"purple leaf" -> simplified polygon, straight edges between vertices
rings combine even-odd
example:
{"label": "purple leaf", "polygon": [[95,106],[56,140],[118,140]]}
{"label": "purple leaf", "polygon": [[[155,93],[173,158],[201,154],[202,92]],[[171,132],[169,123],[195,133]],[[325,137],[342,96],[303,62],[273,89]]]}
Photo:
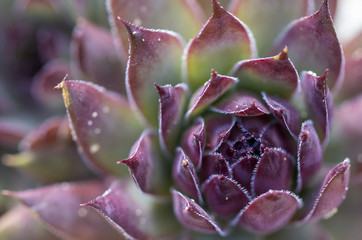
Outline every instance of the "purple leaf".
{"label": "purple leaf", "polygon": [[268,109],[256,98],[249,94],[242,93],[238,93],[238,94],[233,95],[224,100],[223,100],[214,107],[213,106],[212,110],[219,113],[236,115],[238,116],[249,117],[258,116],[269,113]]}
{"label": "purple leaf", "polygon": [[17,192],[3,191],[4,195],[10,196],[16,199],[36,213],[47,228],[62,239],[87,239],[92,240],[101,239],[105,236],[110,239],[119,239],[119,235],[101,218],[95,214],[79,207],[81,203],[100,194],[104,191],[104,186],[102,183],[94,181],[74,184],[64,183],[36,189]]}
{"label": "purple leaf", "polygon": [[279,125],[280,124],[275,122],[264,127],[263,132],[262,132],[260,137],[261,141],[261,148],[263,149],[267,147],[272,148],[281,148],[285,150],[287,152],[293,155],[297,154],[296,153],[296,145],[294,139]]}
{"label": "purple leaf", "polygon": [[254,35],[257,42],[258,49],[261,56],[264,56],[271,47],[272,42],[283,29],[288,24],[293,20],[304,16],[311,13],[311,10],[314,10],[314,0],[298,0],[294,1],[284,0],[270,0],[266,1],[262,0],[233,0],[229,8],[230,12],[243,21],[248,26],[249,26]]}
{"label": "purple leaf", "polygon": [[196,174],[195,168],[192,162],[191,162],[180,147],[176,151],[176,155],[175,159],[173,163],[173,178],[182,191],[186,193],[191,197],[195,199],[198,203],[202,202],[202,198],[199,186],[199,182],[198,178]]}
{"label": "purple leaf", "polygon": [[128,167],[133,178],[141,190],[146,193],[154,193],[152,194],[162,193],[166,190],[167,181],[164,180],[164,176],[162,166],[161,157],[158,151],[157,146],[158,142],[156,133],[149,130],[146,130],[141,136],[138,140],[133,146],[129,155],[129,158],[118,162],[124,164]]}
{"label": "purple leaf", "polygon": [[21,123],[17,123],[11,120],[11,119],[6,120],[1,118],[0,123],[0,146],[2,147],[14,149],[14,150],[17,149],[19,142],[28,134],[29,130],[28,126],[25,125]]}
{"label": "purple leaf", "polygon": [[[210,69],[214,69],[221,74],[227,74],[231,69],[234,63],[242,59],[247,59],[256,56],[255,42],[250,32],[244,24],[221,7],[216,0],[213,0],[213,13],[211,17],[207,22],[197,37],[190,42],[185,52],[185,64],[187,72],[187,76],[191,90],[196,90],[206,82],[209,77],[209,73]],[[225,61],[224,56],[228,56],[228,61]]]}
{"label": "purple leaf", "polygon": [[202,183],[208,179],[211,175],[223,175],[227,177],[231,177],[231,172],[229,166],[229,165],[221,154],[208,154],[203,157],[202,164],[199,175],[201,183]]}
{"label": "purple leaf", "polygon": [[225,116],[221,115],[214,115],[205,119],[206,135],[206,143],[207,143],[205,147],[207,150],[216,150],[216,149],[224,139],[226,139],[235,123],[233,117],[229,115]]}
{"label": "purple leaf", "polygon": [[[146,0],[134,0],[130,1],[126,0],[107,0],[107,8],[111,27],[117,44],[124,55],[127,55],[128,37],[124,28],[117,18],[119,17],[131,23],[153,29],[168,29],[180,33],[185,39],[189,39],[195,36],[200,29],[204,20],[201,10],[195,0],[175,0],[171,1],[167,0],[154,0],[150,1]],[[182,24],[179,22],[174,19],[182,19]]]}
{"label": "purple leaf", "polygon": [[233,180],[222,175],[216,175],[210,177],[204,184],[203,186],[205,198],[211,210],[219,216],[227,218],[228,217],[233,217],[249,203],[250,197],[247,191],[239,186],[238,183]]}
{"label": "purple leaf", "polygon": [[251,192],[251,184],[252,174],[259,160],[258,158],[251,156],[246,156],[242,158],[238,161],[238,162],[231,166],[233,179],[234,179],[244,188],[248,191]]}
{"label": "purple leaf", "polygon": [[204,120],[200,118],[197,121],[192,127],[188,129],[183,137],[181,144],[182,148],[193,163],[195,165],[196,169],[200,169],[202,161],[202,156],[204,151],[205,145],[206,136],[205,135],[205,125]]}
{"label": "purple leaf", "polygon": [[[137,239],[141,240],[156,239],[164,239],[163,237],[174,233],[176,226],[176,220],[172,215],[172,211],[171,207],[165,205],[160,201],[144,194],[143,195],[131,181],[121,181],[113,182],[110,188],[100,196],[82,205],[83,206],[89,206],[97,211],[118,231],[127,239]],[[163,209],[167,211],[158,211],[155,209]],[[101,239],[105,237],[106,235],[100,238]]]}
{"label": "purple leaf", "polygon": [[184,46],[183,41],[178,34],[169,31],[157,30],[151,30],[138,27],[128,23],[123,20],[119,20],[124,23],[129,34],[130,42],[130,56],[128,62],[126,74],[126,87],[130,101],[146,120],[146,121],[154,126],[157,126],[158,108],[158,95],[154,86],[155,82],[159,85],[170,84],[174,85],[181,82],[181,58]]}
{"label": "purple leaf", "polygon": [[165,151],[171,152],[174,150],[179,133],[181,121],[184,113],[184,109],[186,101],[187,90],[187,86],[183,84],[180,84],[173,87],[167,85],[162,87],[156,85],[159,96],[159,136],[161,145]]}
{"label": "purple leaf", "polygon": [[105,30],[82,19],[77,25],[74,30],[71,44],[72,72],[73,78],[81,79],[85,79],[111,90],[119,92],[125,95],[124,76],[126,65],[126,61],[120,62],[113,41],[111,34]]}
{"label": "purple leaf", "polygon": [[63,96],[73,130],[73,138],[76,140],[81,153],[90,165],[98,171],[100,170],[118,175],[126,173],[126,168],[116,167],[116,162],[121,158],[126,158],[133,143],[141,133],[142,129],[127,101],[120,96],[93,84],[80,81],[65,81],[60,84],[63,90]]}
{"label": "purple leaf", "polygon": [[348,188],[349,177],[350,171],[350,163],[349,159],[347,159],[340,163],[330,170],[328,174],[325,178],[323,182],[322,186],[312,205],[307,213],[298,223],[304,223],[308,221],[317,221],[323,218],[328,218],[337,212],[337,208],[341,203],[344,199]]}
{"label": "purple leaf", "polygon": [[313,126],[313,121],[307,121],[302,124],[301,131],[298,138],[298,157],[297,161],[298,175],[298,179],[296,192],[300,191],[303,185],[305,185],[307,181],[313,177],[320,168],[322,164],[323,157],[322,156],[322,151],[319,140],[318,136]]}
{"label": "purple leaf", "polygon": [[268,96],[267,94],[263,93],[263,97],[274,117],[278,120],[280,124],[286,128],[293,138],[297,139],[297,135],[299,131],[300,125],[300,119],[298,111],[295,108],[292,104],[287,101],[277,98],[279,97]]}
{"label": "purple leaf", "polygon": [[284,98],[289,98],[297,88],[298,84],[298,74],[292,63],[289,59],[287,53],[287,47],[280,54],[273,57],[240,61],[234,67],[231,72],[231,75],[238,77],[240,81],[238,82],[237,87],[243,90],[249,90],[257,92],[264,91],[273,95],[278,95]]}
{"label": "purple leaf", "polygon": [[203,110],[206,107],[215,101],[236,83],[238,79],[231,77],[225,76],[217,74],[214,70],[211,70],[211,77],[195,94],[192,99],[190,103],[190,107],[186,115],[188,117],[196,114]]}
{"label": "purple leaf", "polygon": [[316,125],[316,129],[318,133],[323,146],[327,144],[329,137],[332,125],[333,115],[334,110],[333,99],[331,94],[327,85],[327,76],[328,70],[326,70],[323,76],[318,77],[314,74],[309,72],[303,72],[301,77],[302,81],[302,87],[304,95],[308,110],[313,120]]}
{"label": "purple leaf", "polygon": [[179,192],[173,189],[172,194],[173,200],[174,212],[178,220],[186,227],[195,231],[206,233],[218,233],[221,235],[225,235],[224,233],[213,219],[209,215],[209,214],[193,201]]}
{"label": "purple leaf", "polygon": [[267,234],[275,231],[286,225],[294,214],[301,204],[300,199],[291,192],[285,191],[270,190],[256,198],[243,210],[240,213],[236,219],[239,226],[246,228],[251,231],[256,233],[263,234]]}
{"label": "purple leaf", "polygon": [[337,37],[329,11],[328,6],[328,0],[325,0],[319,11],[308,17],[300,19],[290,24],[279,38],[273,49],[273,53],[287,45],[289,53],[291,59],[299,71],[304,70],[310,70],[319,74],[323,73],[324,69],[329,69],[330,75],[328,85],[333,91],[337,90],[342,82],[344,74],[344,59],[341,47]]}
{"label": "purple leaf", "polygon": [[290,155],[283,151],[279,149],[266,148],[261,158],[257,164],[252,177],[252,184],[251,182],[252,190],[252,195],[257,196],[266,192],[270,190],[288,190],[290,187],[292,182],[293,160]]}

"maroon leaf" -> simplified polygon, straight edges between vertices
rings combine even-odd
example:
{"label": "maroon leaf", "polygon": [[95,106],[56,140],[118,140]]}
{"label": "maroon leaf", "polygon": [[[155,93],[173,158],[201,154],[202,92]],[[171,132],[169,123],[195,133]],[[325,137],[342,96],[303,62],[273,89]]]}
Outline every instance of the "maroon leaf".
{"label": "maroon leaf", "polygon": [[169,84],[174,85],[181,82],[181,58],[183,51],[183,40],[175,33],[169,31],[144,29],[133,25],[121,20],[126,27],[130,38],[130,56],[128,62],[126,76],[126,87],[130,101],[134,106],[142,115],[148,123],[157,126],[158,108],[158,95],[156,89],[154,89],[154,83],[160,85]]}
{"label": "maroon leaf", "polygon": [[196,92],[191,101],[189,109],[186,115],[188,117],[197,114],[210,104],[216,100],[236,83],[238,79],[231,77],[225,76],[217,74],[214,70],[211,70],[211,78]]}
{"label": "maroon leaf", "polygon": [[297,161],[298,175],[298,179],[296,192],[300,191],[303,185],[305,185],[308,180],[315,175],[315,174],[320,168],[322,164],[323,157],[322,156],[322,151],[319,140],[318,136],[313,126],[313,121],[307,121],[302,124],[301,131],[298,138],[298,157]]}
{"label": "maroon leaf", "polygon": [[86,79],[97,84],[105,87],[105,88],[125,94],[124,78],[124,74],[126,66],[126,61],[120,62],[113,41],[111,34],[105,30],[81,19],[74,30],[71,45],[72,69],[73,77],[80,79]]}
{"label": "maroon leaf", "polygon": [[247,191],[239,186],[238,183],[233,180],[222,175],[216,175],[210,177],[204,184],[203,186],[205,198],[211,210],[217,214],[222,217],[233,217],[249,203],[250,197]]}
{"label": "maroon leaf", "polygon": [[295,108],[292,104],[287,101],[281,99],[276,97],[270,96],[266,95],[268,94],[263,93],[263,97],[274,117],[278,120],[280,124],[286,128],[292,136],[296,139],[297,137],[300,126],[300,119],[298,111]]}
{"label": "maroon leaf", "polygon": [[250,203],[248,207],[241,211],[239,215],[236,219],[238,225],[256,233],[267,234],[275,231],[286,225],[291,218],[299,207],[300,207],[301,203],[300,199],[292,193],[287,191],[282,191],[270,190],[256,198]]}
{"label": "maroon leaf", "polygon": [[304,223],[308,221],[317,221],[323,218],[328,218],[337,212],[337,207],[341,204],[345,197],[348,187],[350,171],[350,163],[349,159],[345,159],[342,163],[340,163],[330,170],[328,174],[325,178],[319,193],[316,197],[315,200],[307,213],[298,223]]}
{"label": "maroon leaf", "polygon": [[[255,42],[250,32],[244,24],[221,7],[216,0],[213,0],[213,13],[211,17],[207,22],[197,37],[191,41],[186,50],[185,63],[190,89],[195,90],[204,84],[209,77],[209,73],[210,69],[214,69],[221,74],[227,74],[231,69],[234,63],[242,59],[247,59],[256,56]],[[228,56],[228,61],[225,61],[224,56]]]}
{"label": "maroon leaf", "polygon": [[109,239],[119,239],[119,235],[107,224],[100,217],[93,213],[79,207],[79,204],[102,193],[104,190],[104,185],[99,182],[86,182],[74,184],[64,183],[36,189],[17,192],[3,191],[4,195],[10,196],[16,199],[36,213],[47,228],[62,239],[95,239],[101,239],[105,236]]}
{"label": "maroon leaf", "polygon": [[238,162],[231,166],[233,179],[235,179],[243,188],[247,189],[247,191],[251,192],[251,184],[252,174],[259,160],[259,159],[253,156],[246,156],[242,158],[238,161]]}
{"label": "maroon leaf", "polygon": [[218,233],[221,235],[225,235],[224,233],[213,219],[209,215],[209,214],[193,201],[179,192],[173,189],[172,194],[173,200],[174,212],[177,218],[184,226],[188,228],[199,232],[208,233]]}
{"label": "maroon leaf", "polygon": [[252,188],[252,195],[256,196],[264,193],[270,190],[288,190],[292,182],[292,170],[293,159],[285,152],[279,149],[266,148],[254,171],[251,184]]}
{"label": "maroon leaf", "polygon": [[283,29],[288,24],[293,20],[304,16],[311,13],[311,10],[314,10],[314,0],[297,0],[293,1],[285,0],[270,0],[266,1],[262,0],[233,0],[229,8],[230,12],[243,21],[248,26],[249,26],[256,39],[259,52],[263,57],[271,47],[272,42]]}
{"label": "maroon leaf", "polygon": [[208,179],[211,175],[223,175],[227,177],[231,177],[231,172],[229,166],[229,164],[225,161],[224,157],[220,154],[214,153],[216,154],[208,154],[203,157],[202,164],[199,175],[201,183],[202,183]]}
{"label": "maroon leaf", "polygon": [[313,120],[316,125],[316,129],[318,133],[323,146],[327,146],[326,145],[328,141],[332,125],[333,115],[334,110],[333,99],[331,94],[327,85],[327,75],[328,71],[326,70],[323,76],[318,77],[314,74],[309,72],[303,72],[301,77],[302,81],[302,86],[306,104],[309,111]]}
{"label": "maroon leaf", "polygon": [[116,167],[116,162],[121,158],[126,158],[133,143],[141,133],[142,128],[127,101],[122,97],[93,84],[80,81],[63,81],[60,85],[63,89],[63,96],[73,130],[73,137],[77,142],[80,151],[90,165],[99,170],[119,175],[127,172],[126,168]]}
{"label": "maroon leaf", "polygon": [[17,148],[19,143],[26,135],[29,131],[28,126],[25,125],[20,123],[17,123],[11,120],[7,120],[1,119],[0,122],[0,146],[8,148],[15,149]]}
{"label": "maroon leaf", "polygon": [[[82,205],[83,206],[89,206],[97,211],[118,231],[127,239],[137,239],[141,240],[156,239],[160,239],[175,232],[177,225],[176,220],[172,214],[172,209],[168,204],[167,206],[159,199],[155,199],[140,192],[133,182],[127,181],[118,181],[113,183],[109,189],[100,196]],[[158,211],[155,209],[163,209],[163,211]],[[106,235],[100,238],[101,239],[105,237]]]}
{"label": "maroon leaf", "polygon": [[293,138],[281,127],[279,123],[275,122],[271,124],[266,125],[260,137],[261,141],[261,148],[263,149],[267,147],[272,148],[281,148],[290,154],[295,155],[296,153],[296,144]]}
{"label": "maroon leaf", "polygon": [[206,135],[206,144],[205,148],[209,150],[216,150],[219,146],[222,141],[228,136],[231,130],[235,123],[234,119],[230,116],[217,115],[213,115],[205,119]]}
{"label": "maroon leaf", "polygon": [[342,82],[344,74],[344,59],[341,47],[337,37],[329,11],[328,6],[328,0],[325,0],[319,11],[306,18],[302,18],[290,24],[274,46],[273,53],[286,46],[288,47],[290,57],[298,70],[311,70],[319,74],[321,74],[325,69],[329,69],[330,75],[328,85],[333,91],[337,90]]}
{"label": "maroon leaf", "polygon": [[167,181],[165,181],[162,166],[161,158],[159,153],[157,147],[158,142],[156,133],[149,130],[146,130],[141,136],[131,149],[130,156],[129,158],[118,162],[124,164],[128,167],[133,178],[141,190],[146,193],[163,193],[166,189]]}
{"label": "maroon leaf", "polygon": [[186,193],[200,203],[202,202],[202,198],[199,186],[199,182],[198,178],[196,174],[195,168],[192,162],[191,162],[180,147],[176,151],[176,157],[173,164],[173,178],[182,191]]}
{"label": "maroon leaf", "polygon": [[268,114],[269,112],[267,108],[256,98],[251,95],[243,93],[239,93],[234,95],[233,95],[224,100],[223,100],[214,107],[211,109],[215,111],[215,112],[240,116],[247,117],[259,116],[264,114]]}
{"label": "maroon leaf", "polygon": [[235,65],[231,72],[232,75],[238,77],[240,81],[238,82],[237,87],[242,90],[249,90],[258,92],[264,91],[273,95],[278,95],[284,98],[289,98],[297,88],[298,84],[298,74],[292,63],[289,59],[287,53],[287,47],[282,52],[273,57],[240,61]]}
{"label": "maroon leaf", "polygon": [[202,161],[202,156],[204,151],[205,145],[205,138],[206,140],[205,131],[205,125],[204,120],[200,118],[197,121],[190,129],[188,129],[183,137],[181,145],[182,148],[193,163],[195,165],[196,169],[200,169]]}
{"label": "maroon leaf", "polygon": [[180,84],[173,87],[167,85],[162,87],[156,85],[159,96],[159,136],[161,145],[166,152],[173,152],[179,133],[181,121],[184,113],[184,109],[186,101],[187,86],[183,84]]}

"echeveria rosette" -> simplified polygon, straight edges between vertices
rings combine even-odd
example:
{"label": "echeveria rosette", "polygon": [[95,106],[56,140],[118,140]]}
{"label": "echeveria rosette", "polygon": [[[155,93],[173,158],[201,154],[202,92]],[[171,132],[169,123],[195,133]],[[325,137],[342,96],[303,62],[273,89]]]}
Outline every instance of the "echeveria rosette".
{"label": "echeveria rosette", "polygon": [[[254,7],[253,1],[243,1],[251,12],[241,10],[241,0],[222,1],[231,5],[228,12],[212,0],[213,14],[202,28],[200,24],[207,12],[196,0],[155,0],[153,5],[144,0],[130,1],[107,0],[107,4],[114,41],[111,45],[109,34],[81,20],[74,34],[72,53],[73,63],[89,81],[64,80],[58,87],[62,88],[73,137],[85,162],[103,180],[69,185],[55,185],[35,190],[3,193],[18,199],[37,212],[46,226],[63,238],[89,239],[89,235],[75,232],[74,228],[86,226],[91,236],[97,228],[92,225],[100,220],[87,217],[82,211],[90,207],[97,211],[126,239],[238,239],[255,235],[268,239],[284,239],[293,228],[277,231],[291,225],[310,230],[311,239],[321,235],[321,229],[316,225],[303,226],[334,214],[344,198],[347,190],[350,164],[348,159],[332,167],[323,165],[323,154],[333,133],[333,117],[342,114],[338,111],[334,113],[332,93],[337,91],[344,72],[344,59],[333,25],[326,0],[315,14],[293,21],[272,44],[280,29],[271,28],[266,39],[253,14],[269,11],[263,16],[276,17],[275,10],[284,15],[281,21],[285,26],[291,20],[310,14],[313,9],[312,1],[299,0],[290,12],[262,6]],[[58,198],[59,194],[69,194],[73,196],[71,205],[73,214],[54,222],[54,205],[65,209],[68,203]],[[115,57],[114,48],[118,51],[119,70],[109,66],[102,72],[103,59],[110,60]],[[120,78],[120,69],[125,69],[125,88],[128,96],[123,96],[123,87],[117,85]],[[130,47],[127,68],[125,63],[127,33]],[[107,228],[101,224],[99,232],[93,238],[106,235]],[[173,21],[163,19],[170,18],[187,19],[180,25]],[[116,76],[115,81],[101,80],[103,76]],[[72,219],[74,227],[62,225]],[[291,6],[289,2],[279,0],[275,2]],[[86,41],[87,34],[92,37],[92,41]],[[80,210],[74,206],[82,202]],[[91,222],[85,224],[79,217]],[[106,179],[110,175],[119,179]],[[311,56],[303,61],[303,55]],[[58,194],[48,198],[54,191]],[[258,58],[257,47],[262,58]],[[186,45],[183,39],[190,40]]]}

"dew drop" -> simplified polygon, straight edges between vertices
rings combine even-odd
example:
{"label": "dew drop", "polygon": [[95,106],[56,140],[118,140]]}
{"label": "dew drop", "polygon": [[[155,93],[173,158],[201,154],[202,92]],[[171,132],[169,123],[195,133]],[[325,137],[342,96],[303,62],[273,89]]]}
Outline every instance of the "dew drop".
{"label": "dew drop", "polygon": [[93,143],[90,147],[90,149],[89,149],[92,154],[93,154],[97,153],[100,149],[100,145],[96,143],[94,145]]}
{"label": "dew drop", "polygon": [[108,106],[104,106],[102,109],[104,113],[109,113],[110,111],[110,107]]}
{"label": "dew drop", "polygon": [[145,42],[145,40],[146,39],[142,38],[142,41]]}
{"label": "dew drop", "polygon": [[100,128],[96,128],[94,131],[95,134],[99,135],[101,133],[101,129]]}
{"label": "dew drop", "polygon": [[95,118],[99,115],[98,114],[97,112],[93,112],[92,115],[93,118]]}
{"label": "dew drop", "polygon": [[138,32],[135,31],[133,31],[132,34],[134,35]]}
{"label": "dew drop", "polygon": [[141,25],[142,23],[141,19],[137,18],[135,18],[133,22],[135,25]]}
{"label": "dew drop", "polygon": [[92,126],[93,125],[93,121],[92,120],[88,120],[87,124],[89,125],[87,126]]}
{"label": "dew drop", "polygon": [[78,211],[78,216],[82,217],[82,218],[86,216],[88,212],[85,208],[80,208]]}
{"label": "dew drop", "polygon": [[161,38],[159,36],[158,39],[159,43],[161,40]]}
{"label": "dew drop", "polygon": [[142,210],[140,209],[136,209],[135,211],[135,215],[138,216],[140,216],[142,214]]}
{"label": "dew drop", "polygon": [[142,13],[146,13],[147,11],[147,6],[144,6],[144,5],[140,7],[140,10]]}

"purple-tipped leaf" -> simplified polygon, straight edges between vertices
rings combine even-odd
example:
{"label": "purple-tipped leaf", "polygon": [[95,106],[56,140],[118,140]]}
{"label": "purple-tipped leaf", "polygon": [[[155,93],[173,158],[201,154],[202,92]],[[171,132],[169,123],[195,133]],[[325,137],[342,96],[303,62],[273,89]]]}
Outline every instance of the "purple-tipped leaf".
{"label": "purple-tipped leaf", "polygon": [[205,147],[207,150],[216,150],[216,149],[224,139],[228,136],[230,132],[232,127],[234,126],[235,122],[232,116],[228,115],[227,116],[221,115],[214,115],[205,119],[206,133],[206,143],[207,143]]}
{"label": "purple-tipped leaf", "polygon": [[167,86],[160,86],[156,85],[157,90],[159,95],[159,114],[158,118],[159,124],[159,133],[160,143],[163,148],[166,152],[172,152],[176,144],[176,141],[178,137],[184,112],[187,94],[187,87],[183,84],[179,84],[174,87],[166,85]]}
{"label": "purple-tipped leaf", "polygon": [[231,77],[225,76],[217,74],[214,70],[211,70],[211,78],[205,83],[203,87],[196,92],[191,101],[190,107],[186,115],[188,117],[196,114],[203,110],[206,107],[215,101],[236,83],[238,79]]}
{"label": "purple-tipped leaf", "polygon": [[322,74],[326,68],[330,70],[328,86],[334,91],[337,90],[342,82],[344,74],[344,59],[341,47],[335,31],[328,7],[328,0],[324,0],[324,2],[319,10],[311,16],[304,18],[302,18],[290,24],[279,38],[273,49],[273,53],[287,45],[289,55],[294,64],[299,71],[306,70],[310,70],[318,74]]}
{"label": "purple-tipped leaf", "polygon": [[254,35],[257,42],[258,50],[261,56],[264,56],[270,49],[272,42],[283,29],[288,24],[293,20],[304,16],[311,13],[311,10],[314,10],[314,0],[296,0],[292,1],[288,0],[270,0],[266,1],[262,0],[233,0],[229,8],[230,12],[243,21],[250,28]]}
{"label": "purple-tipped leaf", "polygon": [[10,196],[16,199],[36,213],[47,228],[56,235],[63,239],[87,239],[92,240],[101,239],[105,236],[110,239],[119,239],[119,235],[101,218],[94,213],[82,208],[78,205],[101,194],[104,190],[104,185],[99,182],[85,182],[74,184],[64,183],[36,189],[17,192],[3,191],[4,195]]}
{"label": "purple-tipped leaf", "polygon": [[250,90],[258,93],[264,91],[273,95],[278,95],[284,98],[289,98],[297,88],[298,84],[298,74],[292,63],[289,59],[287,53],[287,47],[280,53],[273,57],[240,61],[234,67],[231,72],[232,75],[238,77],[240,81],[238,82],[237,87],[242,90]]}
{"label": "purple-tipped leaf", "polygon": [[303,185],[305,185],[307,181],[313,177],[320,168],[322,164],[323,157],[322,156],[322,149],[319,140],[318,136],[314,128],[312,121],[307,121],[302,124],[301,131],[298,138],[298,155],[297,164],[298,172],[297,187],[296,192],[300,191]]}
{"label": "purple-tipped leaf", "polygon": [[323,218],[328,218],[338,211],[337,209],[344,199],[348,188],[350,169],[350,163],[349,159],[347,159],[340,163],[330,170],[328,174],[325,178],[323,182],[322,186],[312,205],[310,209],[307,213],[298,223],[304,223],[308,221],[317,221]]}
{"label": "purple-tipped leaf", "polygon": [[206,211],[201,208],[200,206],[190,199],[174,189],[172,192],[174,211],[175,214],[180,223],[186,227],[195,231],[205,233],[219,233],[220,235],[224,235],[224,233],[217,224]]}
{"label": "purple-tipped leaf", "polygon": [[248,117],[258,116],[269,113],[268,109],[265,107],[261,101],[251,95],[243,93],[240,93],[233,95],[224,100],[223,100],[214,107],[213,106],[212,110],[219,113],[237,115],[237,116]]}
{"label": "purple-tipped leaf", "polygon": [[208,154],[203,157],[202,164],[199,175],[201,183],[202,183],[208,179],[211,175],[223,175],[227,177],[231,177],[231,172],[229,166],[229,165],[221,154],[214,153],[216,154]]}
{"label": "purple-tipped leaf", "polygon": [[127,66],[126,77],[126,85],[127,91],[130,101],[145,120],[153,126],[157,126],[158,108],[158,94],[153,84],[163,85],[168,84],[174,85],[181,82],[181,58],[184,46],[183,41],[178,34],[169,31],[145,29],[131,24],[122,20],[118,20],[123,22],[129,34],[130,42],[130,54]]}
{"label": "purple-tipped leaf", "polygon": [[271,190],[267,192],[254,199],[245,209],[241,211],[237,219],[237,224],[242,227],[246,228],[251,231],[256,233],[267,234],[275,231],[286,225],[299,207],[301,203],[299,198],[292,193],[287,191]]}
{"label": "purple-tipped leaf", "polygon": [[[163,204],[159,199],[155,199],[140,192],[133,182],[127,181],[123,181],[113,182],[109,189],[100,196],[82,205],[91,207],[98,212],[118,231],[127,239],[136,240],[163,239],[167,236],[173,234],[176,230],[176,221],[172,215],[172,208]],[[109,236],[105,235],[98,239],[103,239]],[[162,209],[165,211],[158,211],[155,209]]]}
{"label": "purple-tipped leaf", "polygon": [[128,157],[129,150],[133,143],[141,133],[142,128],[127,101],[122,97],[99,86],[90,83],[79,81],[65,81],[60,84],[63,90],[63,96],[70,120],[71,126],[73,130],[72,134],[77,143],[81,153],[87,161],[95,170],[119,175],[127,172],[126,168],[117,167],[116,163],[119,159]]}
{"label": "purple-tipped leaf", "polygon": [[325,146],[328,142],[332,124],[334,108],[332,94],[331,94],[327,85],[327,75],[328,71],[326,70],[323,76],[319,77],[312,73],[308,72],[303,72],[301,77],[302,81],[302,87],[306,104],[309,112],[313,121],[316,125],[316,129],[319,135],[322,145]]}
{"label": "purple-tipped leaf", "polygon": [[219,216],[227,218],[228,217],[233,217],[241,210],[246,206],[251,199],[248,193],[245,189],[241,188],[239,184],[233,180],[222,175],[216,175],[211,177],[204,183],[203,190],[205,197],[205,199],[212,211],[214,212]]}
{"label": "purple-tipped leaf", "polygon": [[173,178],[176,183],[181,190],[194,199],[198,202],[202,202],[202,198],[200,190],[198,177],[197,177],[195,168],[192,162],[190,161],[181,148],[178,148],[176,153],[176,157],[173,164]]}
{"label": "purple-tipped leaf", "polygon": [[167,181],[165,181],[163,172],[161,156],[160,155],[157,148],[158,141],[156,133],[148,130],[146,130],[141,136],[138,140],[133,146],[129,155],[129,158],[118,162],[124,164],[128,167],[133,178],[141,190],[146,193],[160,193],[164,192]]}
{"label": "purple-tipped leaf", "polygon": [[182,148],[193,163],[196,168],[196,169],[200,169],[202,161],[202,156],[204,152],[206,136],[205,135],[205,125],[204,120],[200,118],[196,122],[191,128],[186,131],[181,143]]}
{"label": "purple-tipped leaf", "polygon": [[[186,50],[185,63],[189,85],[192,90],[196,90],[206,82],[209,77],[209,73],[210,69],[214,69],[221,74],[227,74],[231,69],[234,63],[240,60],[255,57],[256,55],[255,43],[251,33],[243,23],[225,10],[218,4],[216,0],[213,0],[213,13],[211,17],[200,32],[189,44]],[[225,56],[227,56],[227,61],[225,61]]]}
{"label": "purple-tipped leaf", "polygon": [[242,158],[238,161],[238,162],[231,166],[233,179],[234,179],[244,188],[250,192],[251,192],[251,181],[253,172],[256,166],[259,161],[259,159],[253,156],[246,156]]}
{"label": "purple-tipped leaf", "polygon": [[263,93],[263,97],[269,108],[271,112],[281,125],[285,127],[292,136],[296,139],[297,137],[300,126],[300,119],[298,111],[295,108],[292,104],[287,101],[284,100],[277,97],[267,95],[267,94]]}
{"label": "purple-tipped leaf", "polygon": [[256,196],[264,193],[270,190],[287,190],[290,188],[292,181],[293,165],[292,158],[284,151],[280,149],[276,149],[266,148],[254,171],[252,178],[252,193]]}

